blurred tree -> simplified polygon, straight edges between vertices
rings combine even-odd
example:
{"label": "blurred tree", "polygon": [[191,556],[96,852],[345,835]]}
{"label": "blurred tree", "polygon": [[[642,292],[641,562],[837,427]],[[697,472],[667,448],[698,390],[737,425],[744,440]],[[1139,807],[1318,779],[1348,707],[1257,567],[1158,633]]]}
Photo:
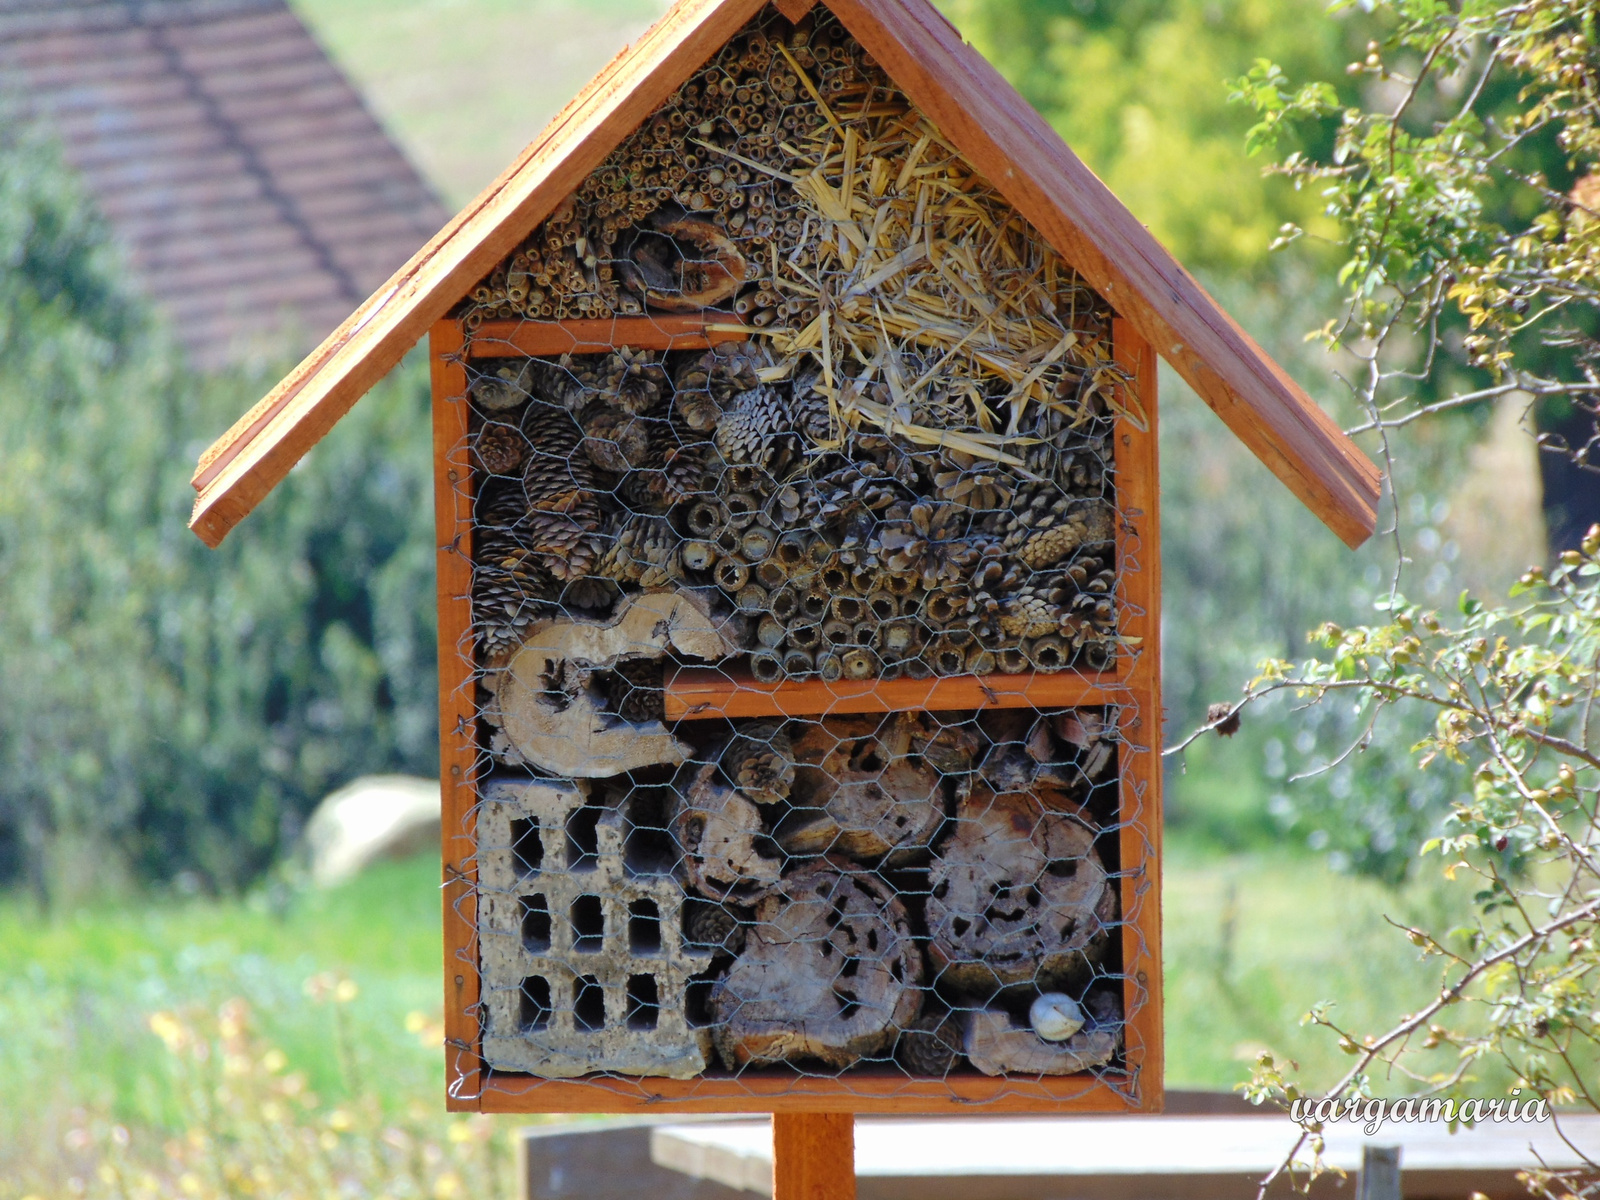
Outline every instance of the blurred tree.
{"label": "blurred tree", "polygon": [[1284,222],[1318,227],[1320,202],[1282,179],[1265,177],[1242,150],[1249,117],[1228,104],[1225,79],[1243,72],[1258,57],[1269,57],[1296,72],[1321,78],[1336,76],[1368,35],[1360,13],[1338,23],[1325,18],[1323,0],[946,0],[943,6],[961,30],[1052,123],[1074,149],[1187,266],[1231,272],[1258,265]]}
{"label": "blurred tree", "polygon": [[25,880],[45,898],[188,873],[202,886],[231,889],[268,866],[316,798],[354,774],[385,768],[432,772],[435,751],[430,459],[426,384],[418,363],[396,374],[294,473],[241,536],[213,555],[186,532],[190,467],[204,443],[260,392],[260,379],[198,377],[185,370],[141,304],[129,294],[104,229],[48,147],[0,137],[0,612],[0,880]]}

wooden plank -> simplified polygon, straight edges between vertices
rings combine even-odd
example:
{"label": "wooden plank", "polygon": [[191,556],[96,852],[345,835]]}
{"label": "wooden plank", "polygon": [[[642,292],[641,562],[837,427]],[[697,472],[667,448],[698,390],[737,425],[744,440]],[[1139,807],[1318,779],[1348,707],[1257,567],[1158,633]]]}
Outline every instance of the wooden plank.
{"label": "wooden plank", "polygon": [[429,346],[434,440],[441,788],[447,1107],[458,1112],[478,1109],[480,1028],[474,1012],[479,999],[475,898],[477,873],[475,816],[476,720],[470,609],[473,478],[467,446],[468,417],[462,331],[454,321],[440,321],[430,333]]}
{"label": "wooden plank", "polygon": [[601,353],[624,346],[636,349],[671,350],[704,349],[721,343],[742,341],[764,330],[742,324],[732,313],[708,312],[695,314],[660,314],[647,316],[558,321],[502,320],[484,322],[473,332],[467,347],[468,358]]}
{"label": "wooden plank", "polygon": [[798,22],[817,5],[818,0],[773,0],[773,5],[784,17],[792,22]]}
{"label": "wooden plank", "polygon": [[189,526],[207,545],[215,546],[281,481],[291,467],[456,303],[502,259],[630,133],[762,7],[764,0],[680,0],[648,32],[614,59],[512,164],[328,338],[204,454],[192,482],[199,492]]}
{"label": "wooden plank", "polygon": [[944,1080],[908,1079],[902,1071],[859,1069],[842,1078],[773,1070],[733,1077],[722,1073],[685,1080],[599,1076],[575,1080],[546,1080],[531,1076],[487,1072],[481,1096],[481,1111],[496,1113],[841,1113],[892,1115],[1064,1113],[1124,1113],[1138,1111],[1128,1077],[1117,1071],[1054,1077],[989,1077],[974,1072],[948,1076]]}
{"label": "wooden plank", "polygon": [[938,128],[1172,365],[1281,481],[1352,547],[1363,543],[1375,528],[1380,479],[1378,469],[1303,390],[1234,322],[981,55],[925,0],[827,0],[828,6]]}
{"label": "wooden plank", "polygon": [[1124,994],[1126,1067],[1135,1077],[1140,1111],[1157,1112],[1162,1108],[1164,1075],[1160,882],[1162,707],[1160,681],[1160,601],[1158,409],[1156,354],[1128,319],[1113,320],[1113,356],[1132,376],[1129,387],[1150,421],[1145,433],[1123,420],[1116,427],[1116,488],[1123,524],[1118,535],[1121,632],[1139,641],[1129,664],[1127,683],[1132,699],[1122,708],[1119,817]]}
{"label": "wooden plank", "polygon": [[665,681],[665,719],[670,721],[730,717],[802,716],[912,710],[945,711],[1027,707],[1052,708],[1127,702],[1131,696],[1113,673],[1076,672],[1000,674],[935,678],[825,682],[811,679],[764,684],[753,679],[745,666],[680,668]]}
{"label": "wooden plank", "polygon": [[773,1149],[772,1200],[856,1200],[856,1181],[854,1163],[854,1116],[849,1113],[775,1113],[772,1119]]}

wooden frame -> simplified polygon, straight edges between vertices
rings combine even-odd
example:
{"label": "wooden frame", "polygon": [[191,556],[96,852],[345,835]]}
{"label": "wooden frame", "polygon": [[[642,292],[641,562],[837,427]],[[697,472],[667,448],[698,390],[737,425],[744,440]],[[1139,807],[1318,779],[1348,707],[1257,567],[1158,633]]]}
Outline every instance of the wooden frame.
{"label": "wooden frame", "polygon": [[[669,691],[669,718],[881,711],[936,704],[952,709],[1010,706],[1059,707],[1104,703],[1124,713],[1121,731],[1129,759],[1120,772],[1119,830],[1126,1069],[1094,1075],[1032,1078],[956,1076],[946,1080],[910,1080],[898,1072],[858,1069],[838,1079],[771,1071],[745,1077],[710,1074],[691,1080],[611,1077],[568,1082],[489,1072],[481,1061],[475,926],[475,774],[482,757],[476,738],[470,614],[472,485],[468,454],[468,357],[503,357],[505,347],[588,344],[594,330],[523,322],[527,330],[477,330],[470,344],[457,321],[441,320],[431,331],[438,564],[445,999],[448,1107],[455,1112],[800,1112],[929,1113],[958,1107],[964,1112],[1160,1111],[1162,1092],[1160,869],[1159,491],[1155,354],[1128,320],[1113,322],[1113,355],[1131,372],[1129,387],[1149,420],[1145,431],[1122,419],[1116,425],[1119,575],[1123,630],[1134,646],[1108,673],[953,678],[851,687],[798,682],[769,687],[724,681],[719,691],[705,672],[680,674]],[[627,329],[637,348],[690,348],[679,339],[696,333],[649,318]]]}

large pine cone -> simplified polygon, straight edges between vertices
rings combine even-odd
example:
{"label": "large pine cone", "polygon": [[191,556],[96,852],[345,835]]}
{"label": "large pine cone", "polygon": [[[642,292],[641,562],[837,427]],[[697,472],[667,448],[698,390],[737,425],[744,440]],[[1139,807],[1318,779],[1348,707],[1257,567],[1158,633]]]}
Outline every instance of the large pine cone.
{"label": "large pine cone", "polygon": [[650,445],[650,421],[602,403],[593,403],[585,410],[582,419],[585,435],[581,446],[592,463],[607,471],[622,474],[645,463],[648,457]]}
{"label": "large pine cone", "polygon": [[657,360],[654,351],[636,351],[625,347],[606,356],[601,371],[601,385],[604,398],[612,407],[633,415],[642,415],[657,404],[668,385],[665,369]]}
{"label": "large pine cone", "polygon": [[743,727],[723,753],[721,763],[724,774],[733,785],[757,803],[776,804],[788,799],[795,777],[795,766],[791,741],[783,729],[783,721],[760,721]]}
{"label": "large pine cone", "polygon": [[787,407],[781,395],[771,387],[761,386],[738,395],[718,420],[714,444],[729,463],[748,463],[764,467],[776,467],[786,456],[786,444],[791,425]]}

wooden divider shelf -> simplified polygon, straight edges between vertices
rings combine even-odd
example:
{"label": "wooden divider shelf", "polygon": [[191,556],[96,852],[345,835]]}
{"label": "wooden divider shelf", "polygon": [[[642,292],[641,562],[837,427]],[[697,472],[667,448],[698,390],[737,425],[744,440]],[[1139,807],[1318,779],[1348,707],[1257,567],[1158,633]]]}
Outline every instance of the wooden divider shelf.
{"label": "wooden divider shelf", "polygon": [[817,678],[764,684],[753,679],[747,667],[680,667],[665,679],[665,719],[669,721],[715,718],[829,715],[891,711],[947,711],[992,708],[1063,708],[1131,700],[1126,684],[1114,673],[1076,672],[973,675],[932,678],[825,682]]}

